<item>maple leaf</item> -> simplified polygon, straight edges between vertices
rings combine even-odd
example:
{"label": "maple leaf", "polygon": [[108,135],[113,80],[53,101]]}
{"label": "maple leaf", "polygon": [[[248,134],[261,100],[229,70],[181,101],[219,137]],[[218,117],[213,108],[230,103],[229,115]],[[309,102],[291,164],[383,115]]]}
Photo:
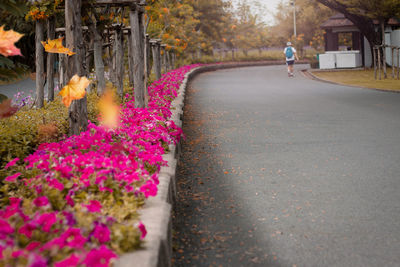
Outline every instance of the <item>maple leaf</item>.
{"label": "maple leaf", "polygon": [[9,117],[16,113],[18,109],[16,106],[12,106],[11,101],[11,99],[6,99],[0,103],[0,119],[4,118]]}
{"label": "maple leaf", "polygon": [[24,35],[19,33],[12,30],[6,31],[4,30],[4,26],[0,26],[0,54],[6,57],[10,56],[21,55],[22,55],[19,49],[13,45]]}
{"label": "maple leaf", "polygon": [[72,52],[70,49],[63,46],[62,41],[64,37],[63,37],[56,39],[52,40],[48,39],[47,42],[41,42],[44,47],[46,52],[51,53],[55,53],[66,54],[70,56],[75,54],[77,53]]}
{"label": "maple leaf", "polygon": [[114,93],[112,90],[106,90],[106,91],[101,98],[98,103],[98,106],[100,114],[100,120],[101,124],[105,126],[110,128],[114,128],[118,127],[119,121],[119,113],[120,109],[119,105],[115,103],[114,98],[115,100]]}
{"label": "maple leaf", "polygon": [[68,83],[59,93],[62,97],[62,101],[65,106],[69,107],[73,100],[78,100],[84,97],[86,93],[85,89],[90,83],[90,81],[85,77],[79,77],[78,75],[74,75]]}

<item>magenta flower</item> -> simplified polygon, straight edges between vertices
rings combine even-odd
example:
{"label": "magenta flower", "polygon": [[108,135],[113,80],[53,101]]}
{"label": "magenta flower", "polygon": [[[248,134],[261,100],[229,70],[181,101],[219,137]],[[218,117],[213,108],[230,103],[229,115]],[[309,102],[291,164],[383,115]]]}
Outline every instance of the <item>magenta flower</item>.
{"label": "magenta flower", "polygon": [[63,241],[64,239],[64,244],[67,246],[78,249],[82,248],[83,246],[86,242],[87,241],[85,237],[83,237],[81,233],[81,229],[77,228],[69,228],[68,230],[63,233],[60,237]]}
{"label": "magenta flower", "polygon": [[26,250],[31,251],[35,250],[37,248],[42,245],[41,243],[37,241],[34,241],[30,243],[29,244],[26,248]]}
{"label": "magenta flower", "polygon": [[0,239],[5,239],[7,235],[14,233],[14,229],[6,220],[0,219]]}
{"label": "magenta flower", "polygon": [[38,197],[32,202],[38,207],[40,207],[45,206],[49,204],[49,201],[47,197],[45,196],[40,196],[42,197]]}
{"label": "magenta flower", "polygon": [[8,163],[7,162],[6,166],[3,168],[6,169],[15,165],[18,160],[19,162],[19,158],[18,157],[12,160]]}
{"label": "magenta flower", "polygon": [[49,186],[57,189],[60,191],[62,191],[64,188],[64,184],[59,181],[60,180],[54,179],[49,179],[48,182]]}
{"label": "magenta flower", "polygon": [[80,259],[77,255],[73,254],[71,256],[61,261],[55,262],[54,266],[57,267],[75,267],[79,265]]}
{"label": "magenta flower", "polygon": [[141,232],[141,237],[139,238],[144,239],[147,234],[147,231],[145,226],[141,221],[138,226],[138,228]]}
{"label": "magenta flower", "polygon": [[102,244],[107,242],[110,241],[110,231],[108,227],[106,225],[102,224],[97,224],[94,229],[93,232],[93,236]]}
{"label": "magenta flower", "polygon": [[48,232],[50,232],[51,227],[57,222],[57,220],[56,213],[43,213],[39,218],[37,221],[38,224],[43,226],[42,227],[43,231]]}
{"label": "magenta flower", "polygon": [[19,228],[18,232],[21,234],[24,234],[27,238],[31,238],[32,236],[33,231],[37,228],[34,224],[30,223],[26,223],[26,224]]}
{"label": "magenta flower", "polygon": [[20,176],[21,176],[21,173],[17,172],[19,173],[16,173],[12,175],[5,178],[4,180],[8,182],[15,182],[16,179]]}
{"label": "magenta flower", "polygon": [[91,199],[90,204],[86,205],[84,205],[88,210],[90,212],[101,212],[101,210],[102,206],[100,202],[96,200],[92,200]]}
{"label": "magenta flower", "polygon": [[109,249],[104,245],[103,245],[98,249],[93,249],[87,254],[85,259],[83,263],[87,266],[96,267],[106,267],[110,266],[110,263],[111,259],[118,257],[117,256],[114,252]]}
{"label": "magenta flower", "polygon": [[147,199],[150,196],[155,196],[157,193],[157,187],[153,182],[149,181],[148,181],[143,185],[141,186],[139,190],[144,194]]}

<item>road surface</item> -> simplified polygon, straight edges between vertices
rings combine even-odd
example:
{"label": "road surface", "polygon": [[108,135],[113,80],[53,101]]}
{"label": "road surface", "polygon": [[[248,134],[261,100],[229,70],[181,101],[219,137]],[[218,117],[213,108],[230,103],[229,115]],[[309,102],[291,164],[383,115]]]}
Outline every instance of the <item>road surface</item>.
{"label": "road surface", "polygon": [[[174,253],[173,266],[396,266],[400,266],[400,94],[328,84],[307,79],[297,72],[295,78],[288,78],[284,66],[269,66],[232,69],[201,74],[195,78],[187,92],[183,129],[186,135],[178,171],[178,193],[173,221],[174,235],[173,241]],[[297,71],[306,66],[296,66]]]}

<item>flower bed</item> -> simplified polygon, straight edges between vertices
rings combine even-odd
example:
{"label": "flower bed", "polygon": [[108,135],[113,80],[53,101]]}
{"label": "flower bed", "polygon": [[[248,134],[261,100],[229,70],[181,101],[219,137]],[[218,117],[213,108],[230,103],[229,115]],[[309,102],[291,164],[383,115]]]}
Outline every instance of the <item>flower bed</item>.
{"label": "flower bed", "polygon": [[[7,177],[1,190],[4,196],[1,200],[0,223],[0,265],[53,266],[107,266],[121,254],[141,247],[141,240],[146,234],[145,226],[141,224],[136,211],[143,203],[146,197],[157,195],[158,174],[161,166],[166,165],[161,156],[167,152],[169,144],[178,142],[182,135],[181,129],[168,119],[171,115],[170,103],[177,95],[177,91],[185,73],[198,65],[191,65],[169,72],[149,87],[150,101],[147,109],[134,108],[134,99],[130,100],[122,106],[120,126],[114,130],[101,127],[90,123],[87,131],[57,143],[47,143],[40,145],[37,151],[25,159],[26,169]],[[6,168],[15,168],[17,158],[7,164]]]}

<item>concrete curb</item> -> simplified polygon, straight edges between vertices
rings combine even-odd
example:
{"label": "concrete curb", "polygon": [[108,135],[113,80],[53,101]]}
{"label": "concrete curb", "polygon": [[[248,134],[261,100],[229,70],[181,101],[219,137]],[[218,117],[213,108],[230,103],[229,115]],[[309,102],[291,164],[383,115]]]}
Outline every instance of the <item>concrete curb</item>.
{"label": "concrete curb", "polygon": [[[365,89],[380,91],[387,92],[396,93],[400,93],[400,91],[396,91],[388,89],[384,89],[365,87],[352,85],[336,82],[335,82],[321,78],[312,73],[314,71],[312,71],[308,69],[304,69],[300,71],[302,72],[302,74],[307,78],[321,82],[332,84],[349,87]],[[341,71],[339,70],[333,70],[336,71]]]}
{"label": "concrete curb", "polygon": [[[176,198],[176,180],[175,180],[177,165],[180,154],[180,144],[175,145],[170,145],[168,154],[163,155],[163,159],[168,162],[168,166],[161,168],[159,176],[158,194],[154,197],[146,200],[144,206],[138,211],[142,222],[146,226],[147,234],[144,240],[144,249],[122,255],[115,264],[116,267],[132,267],[136,266],[145,267],[170,267],[172,255],[172,231],[171,218],[172,206]],[[283,65],[283,62],[245,62],[222,64],[208,65],[195,68],[186,73],[178,91],[178,96],[172,101],[171,106],[172,115],[171,118],[177,126],[182,127],[184,101],[186,89],[191,79],[201,73],[223,69],[252,66],[279,65]]]}

